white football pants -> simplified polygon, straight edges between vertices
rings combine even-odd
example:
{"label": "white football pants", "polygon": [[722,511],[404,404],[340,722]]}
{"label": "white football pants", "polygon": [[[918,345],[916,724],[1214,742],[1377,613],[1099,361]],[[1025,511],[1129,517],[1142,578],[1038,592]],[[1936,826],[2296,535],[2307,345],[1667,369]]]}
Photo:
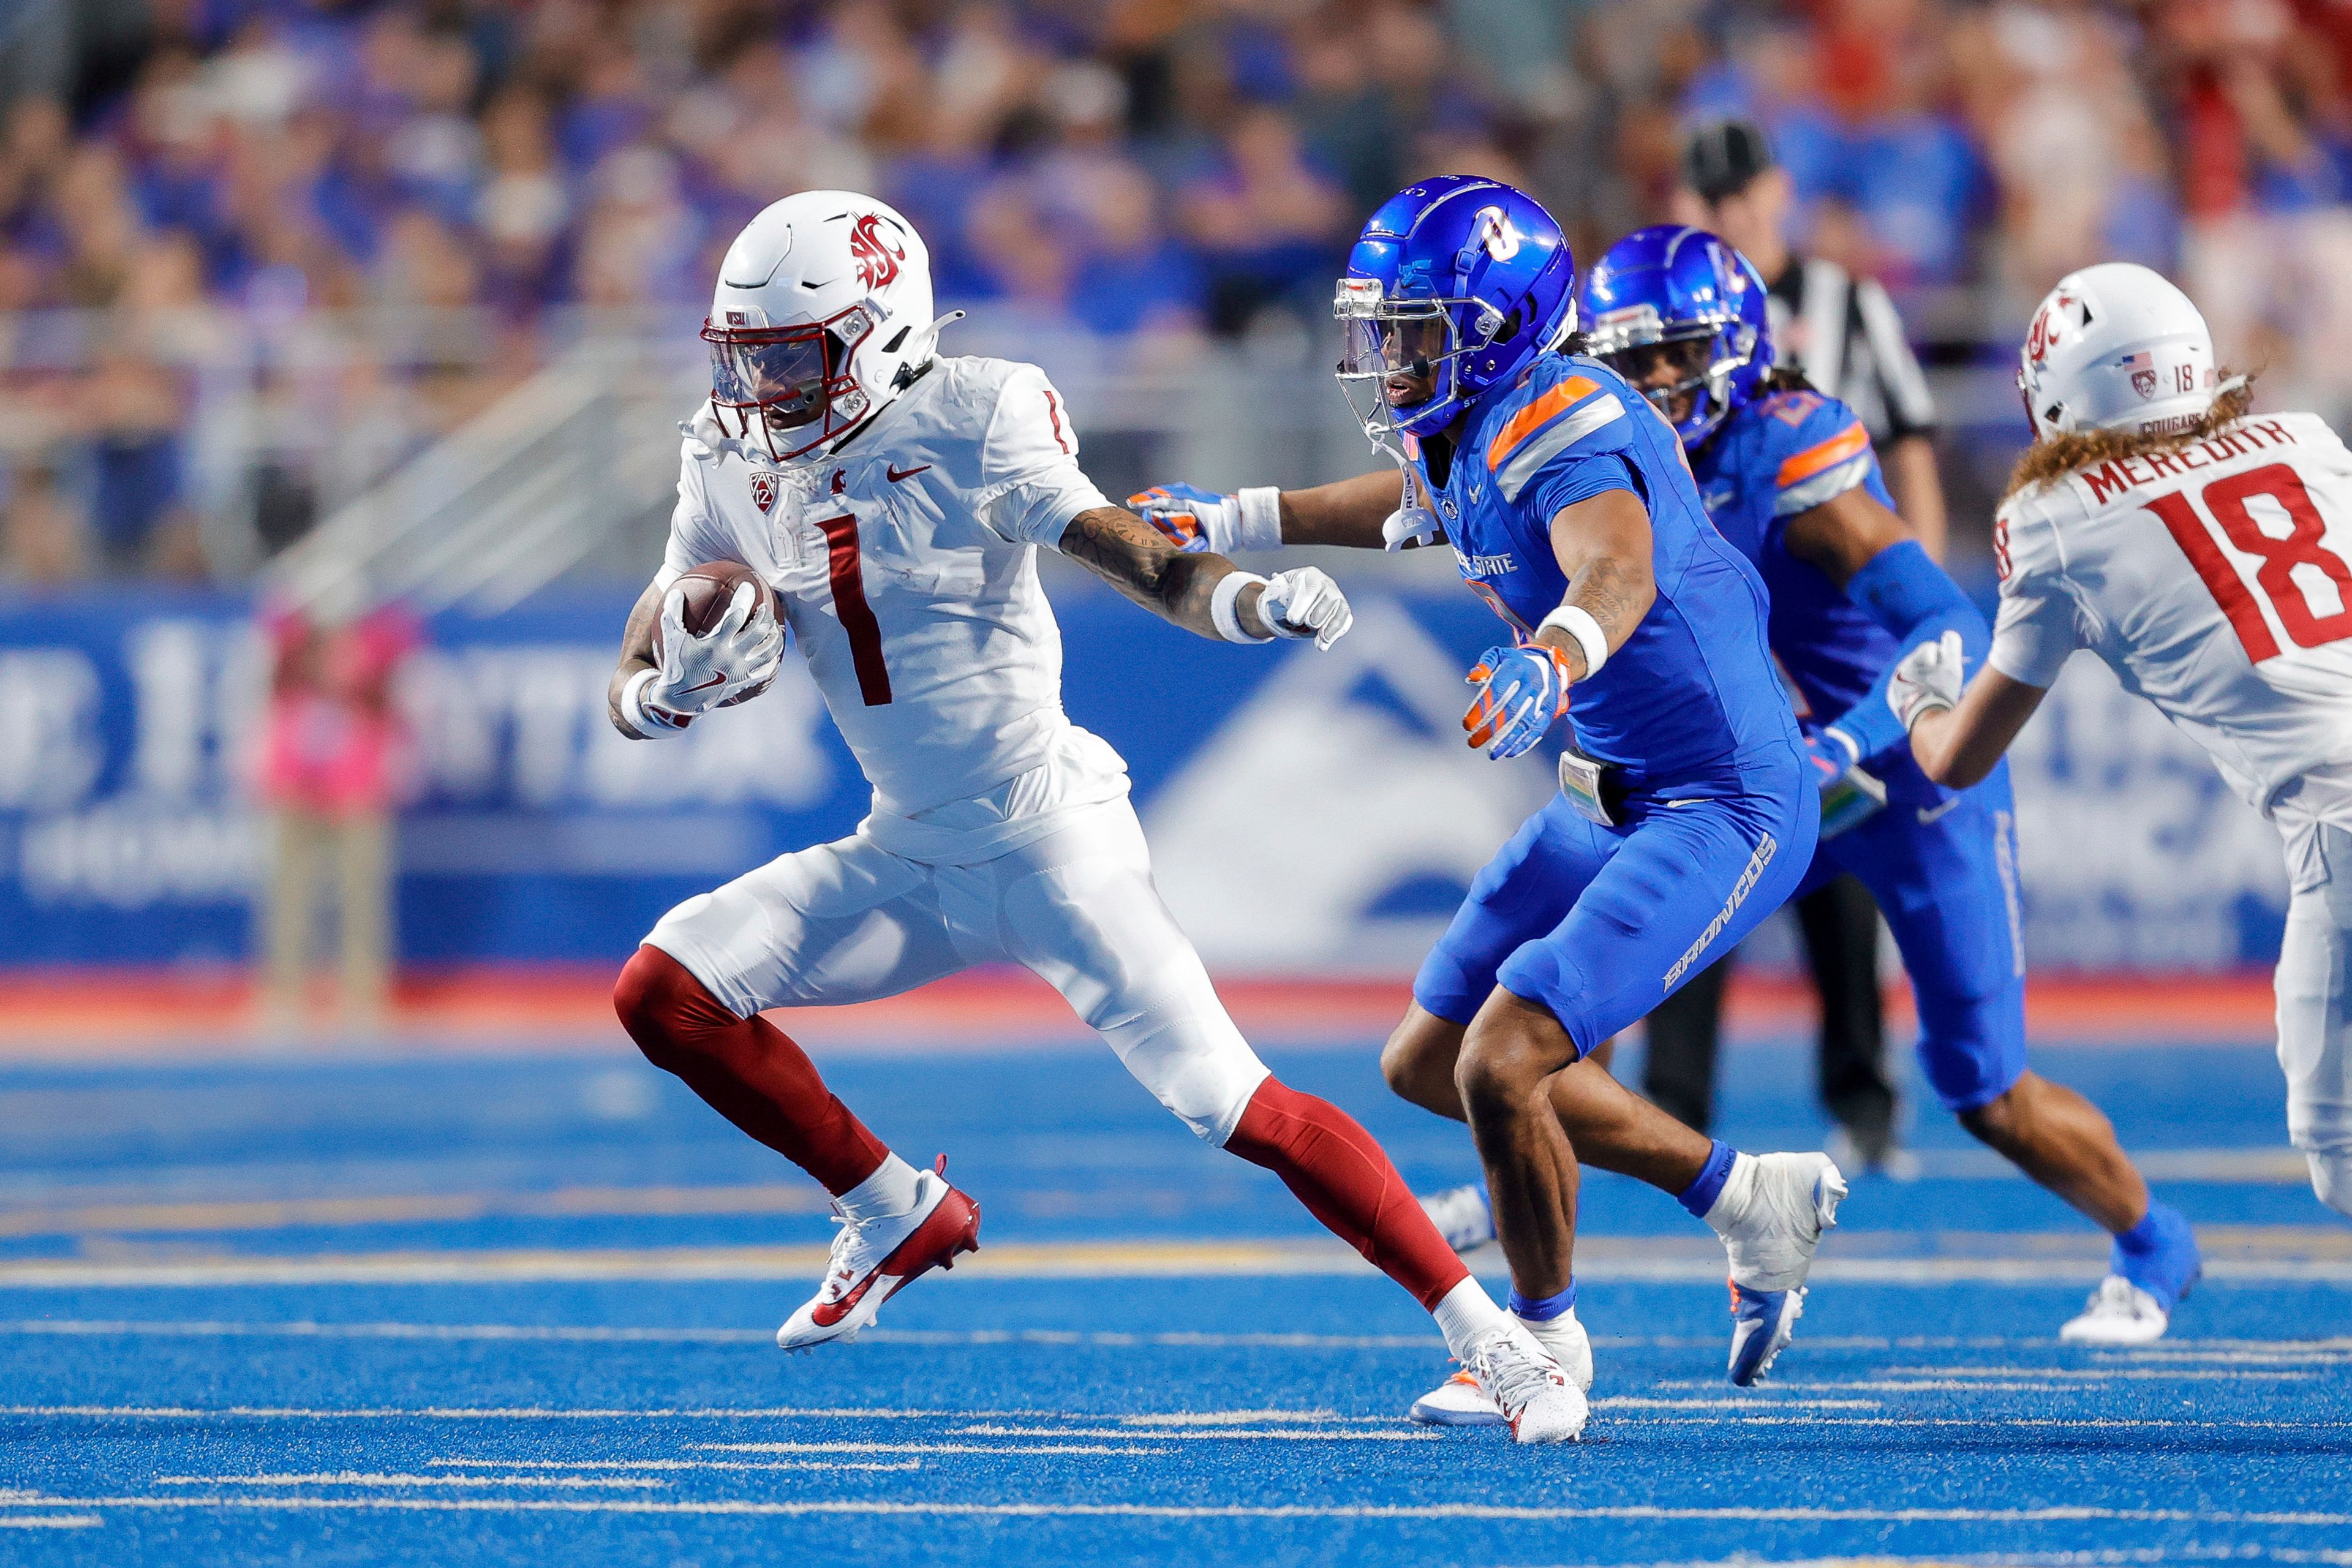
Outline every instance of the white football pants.
{"label": "white football pants", "polygon": [[2277,1054],[2287,1082],[2287,1116],[2291,1142],[2306,1156],[2315,1193],[2329,1206],[2352,1216],[2352,833],[2329,824],[2315,825],[2318,857],[2325,868],[2325,880],[2292,894],[2275,983],[2278,1032]]}
{"label": "white football pants", "polygon": [[1052,984],[1087,1025],[1101,1033],[1130,1073],[1203,1140],[1222,1147],[1268,1071],[1226,1015],[1196,953],[1157,894],[1142,829],[1124,797],[1070,812],[1067,823],[997,858],[971,865],[926,864],[885,850],[863,833],[784,856],[670,910],[645,940],[677,959],[739,1017],[773,1007],[852,1004],[896,994],[976,964],[1004,960],[1024,965]]}

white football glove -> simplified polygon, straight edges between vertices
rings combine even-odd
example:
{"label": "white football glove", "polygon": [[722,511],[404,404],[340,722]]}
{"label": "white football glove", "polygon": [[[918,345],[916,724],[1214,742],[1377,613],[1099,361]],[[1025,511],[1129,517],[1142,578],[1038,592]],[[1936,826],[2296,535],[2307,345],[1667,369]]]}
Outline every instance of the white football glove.
{"label": "white football glove", "polygon": [[1259,604],[1260,616],[1276,637],[1290,639],[1313,638],[1318,649],[1328,649],[1352,626],[1352,611],[1338,584],[1324,571],[1311,567],[1292,569],[1274,575],[1266,581]]}
{"label": "white football glove", "polygon": [[1956,709],[1960,700],[1965,680],[1961,636],[1952,629],[1935,641],[1922,644],[1902,658],[1892,675],[1886,700],[1907,733],[1927,712]]}
{"label": "white football glove", "polygon": [[786,640],[782,627],[750,583],[742,583],[718,621],[700,637],[687,633],[683,624],[684,590],[674,586],[662,602],[659,669],[642,695],[644,703],[686,717],[699,715],[752,691],[775,679]]}

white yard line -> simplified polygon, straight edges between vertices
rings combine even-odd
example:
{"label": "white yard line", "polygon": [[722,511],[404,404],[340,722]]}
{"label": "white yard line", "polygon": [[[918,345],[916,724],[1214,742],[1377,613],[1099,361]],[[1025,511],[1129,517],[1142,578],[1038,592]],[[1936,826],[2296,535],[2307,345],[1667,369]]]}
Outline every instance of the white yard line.
{"label": "white yard line", "polygon": [[1897,1366],[1880,1369],[1880,1375],[1887,1377],[1978,1378],[2013,1377],[2062,1379],[2071,1381],[2139,1380],[2184,1381],[2308,1381],[2322,1374],[2312,1371],[2274,1368],[2219,1369],[2215,1368],[2141,1368],[2105,1364],[2091,1366],[2026,1367],[2019,1366]]}
{"label": "white yard line", "polygon": [[[155,1478],[155,1484],[197,1486],[245,1485],[278,1487],[298,1486],[485,1487],[538,1485],[569,1489],[610,1488],[658,1489],[670,1484],[659,1479],[626,1477],[604,1478],[535,1474],[496,1477],[342,1471],[328,1472],[202,1476],[163,1476]],[[541,1465],[535,1468],[562,1468]]]}
{"label": "white yard line", "polygon": [[[247,1255],[163,1263],[18,1258],[0,1263],[0,1288],[123,1288],[581,1281],[808,1280],[822,1274],[825,1258],[820,1249],[805,1247],[755,1248],[451,1250],[313,1257]],[[979,1277],[1011,1279],[1304,1277],[1370,1276],[1370,1267],[1350,1250],[1310,1242],[1146,1242],[1008,1246],[980,1253],[961,1266]],[[1958,1284],[2035,1286],[2081,1282],[2096,1265],[2064,1256],[1859,1258],[1831,1255],[1813,1266],[1812,1281],[1926,1288]],[[1595,1282],[1721,1283],[1723,1266],[1719,1258],[1601,1253],[1580,1262],[1580,1277]],[[2204,1265],[2208,1280],[2352,1282],[2352,1257],[2210,1257]]]}
{"label": "white yard line", "polygon": [[994,1413],[1024,1417],[1054,1413],[1013,1412],[1002,1413],[841,1407],[564,1408],[542,1406],[500,1407],[307,1407],[240,1406],[213,1407],[108,1405],[0,1405],[0,1415],[213,1420],[216,1419],[517,1420],[636,1418],[715,1420],[849,1417],[892,1419],[965,1418]]}
{"label": "white yard line", "polygon": [[1015,1426],[982,1424],[950,1428],[955,1436],[1024,1437],[1148,1437],[1162,1440],[1261,1440],[1336,1442],[1418,1442],[1444,1440],[1444,1434],[1430,1429],[1390,1430],[1273,1428],[1158,1429],[1146,1432],[1122,1426],[1095,1427]]}
{"label": "white yard line", "polygon": [[2337,1529],[2352,1526],[2352,1513],[2309,1511],[2241,1512],[2071,1506],[2011,1509],[1598,1506],[1579,1508],[1474,1504],[1192,1506],[1119,1503],[973,1503],[852,1500],[661,1501],[632,1499],[525,1499],[394,1497],[303,1497],[252,1494],[179,1497],[119,1496],[28,1500],[5,1506],[64,1509],[193,1509],[322,1511],[362,1510],[430,1512],[488,1512],[777,1517],[842,1515],[923,1518],[1144,1518],[1171,1520],[1484,1520],[1524,1521],[1603,1520],[2016,1524],[2104,1521],[2252,1525]]}
{"label": "white yard line", "polygon": [[759,1461],[745,1460],[634,1459],[627,1460],[572,1459],[559,1461],[439,1458],[427,1461],[428,1465],[456,1468],[506,1468],[584,1470],[593,1469],[695,1470],[756,1472],[814,1470],[835,1470],[855,1472],[902,1472],[922,1468],[919,1459],[859,1461],[814,1459]]}

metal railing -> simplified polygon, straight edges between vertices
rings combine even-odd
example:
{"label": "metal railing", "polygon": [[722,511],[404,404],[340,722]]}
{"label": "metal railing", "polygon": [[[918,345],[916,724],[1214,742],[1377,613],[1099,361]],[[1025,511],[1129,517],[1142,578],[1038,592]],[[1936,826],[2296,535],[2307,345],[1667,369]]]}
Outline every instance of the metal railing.
{"label": "metal railing", "polygon": [[[185,504],[199,515],[215,574],[239,580],[262,568],[275,538],[300,536],[268,569],[298,595],[403,595],[423,605],[499,608],[569,573],[643,576],[658,558],[676,476],[677,426],[707,391],[707,374],[694,311],[551,312],[526,331],[488,311],[374,310],[286,315],[207,310],[162,321],[88,311],[0,317],[0,461],[47,463],[68,472],[88,438],[67,388],[129,344],[181,388]],[[1076,413],[1088,473],[1113,497],[1169,477],[1215,486],[1316,484],[1377,466],[1330,377],[1328,345],[1312,327],[1276,322],[1239,344],[1183,336],[1102,339],[1053,317],[997,305],[949,330],[942,350],[1035,361],[1053,376]],[[2021,433],[2004,364],[1949,364],[1930,374],[1947,418],[1948,482],[1962,485],[1954,518],[1965,539],[1974,499],[1964,492],[1971,466],[1993,483]],[[305,511],[289,526],[268,527],[262,491],[289,474]],[[1953,300],[1938,319],[1965,321],[1966,301]]]}

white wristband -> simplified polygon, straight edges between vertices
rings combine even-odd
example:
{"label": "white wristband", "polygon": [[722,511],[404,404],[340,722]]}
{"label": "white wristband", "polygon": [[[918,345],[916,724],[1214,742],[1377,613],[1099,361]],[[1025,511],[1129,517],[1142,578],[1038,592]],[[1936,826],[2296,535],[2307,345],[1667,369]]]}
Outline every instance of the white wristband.
{"label": "white wristband", "polygon": [[645,691],[659,676],[658,670],[649,668],[636,672],[624,687],[618,705],[621,717],[640,739],[662,738],[683,731],[691,721],[691,715],[674,714],[646,703]]}
{"label": "white wristband", "polygon": [[1549,614],[1539,624],[1538,630],[1555,627],[1567,632],[1576,639],[1585,657],[1586,669],[1583,677],[1588,679],[1599,673],[1610,655],[1606,637],[1595,618],[1580,605],[1564,605]]}
{"label": "white wristband", "polygon": [[1242,551],[1272,550],[1283,547],[1280,514],[1280,489],[1276,487],[1255,487],[1240,489],[1236,496],[1238,519],[1234,548]]}
{"label": "white wristband", "polygon": [[1229,642],[1255,645],[1273,641],[1274,637],[1251,635],[1241,625],[1238,613],[1238,600],[1243,591],[1251,584],[1265,585],[1270,581],[1263,576],[1235,570],[1221,578],[1213,590],[1211,609],[1213,625],[1221,638]]}

